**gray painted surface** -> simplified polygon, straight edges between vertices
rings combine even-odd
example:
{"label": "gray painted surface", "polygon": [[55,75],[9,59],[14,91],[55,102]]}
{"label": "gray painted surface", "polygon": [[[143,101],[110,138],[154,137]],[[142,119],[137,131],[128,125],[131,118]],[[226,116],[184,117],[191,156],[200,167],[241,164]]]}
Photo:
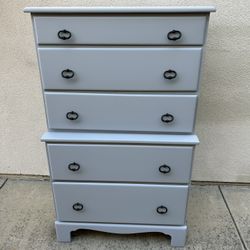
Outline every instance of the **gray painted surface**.
{"label": "gray painted surface", "polygon": [[158,232],[163,233],[171,237],[171,246],[176,247],[184,247],[186,241],[187,229],[187,225],[179,226],[165,226],[147,225],[117,224],[95,223],[84,223],[66,222],[62,222],[56,221],[55,224],[57,235],[57,240],[64,242],[71,242],[71,232],[80,229],[87,229],[119,234],[145,233],[152,232]]}
{"label": "gray painted surface", "polygon": [[197,136],[193,134],[182,135],[170,134],[147,134],[125,133],[91,133],[89,132],[79,133],[75,132],[45,132],[40,140],[47,142],[47,143],[51,142],[62,143],[66,142],[71,143],[90,143],[121,144],[138,144],[149,145],[153,144],[160,145],[195,145],[199,144],[199,140]]}
{"label": "gray painted surface", "polygon": [[132,7],[128,6],[121,7],[117,6],[107,7],[98,7],[100,6],[92,7],[87,7],[78,6],[74,7],[26,7],[23,12],[40,13],[95,13],[198,13],[215,12],[216,8],[213,6],[130,6]]}
{"label": "gray painted surface", "polygon": [[[124,131],[159,132],[182,132],[191,133],[193,130],[195,115],[197,95],[181,95],[125,94],[111,94],[75,93],[45,92],[45,99],[48,123],[49,129],[92,130]],[[170,123],[161,122],[161,116],[167,113],[174,115],[174,121]],[[72,111],[77,112],[80,117],[76,120],[67,120],[66,114]]]}
{"label": "gray painted surface", "polygon": [[221,189],[230,210],[241,235],[245,245],[247,249],[250,249],[250,187],[248,186],[221,186]]}
{"label": "gray painted surface", "polygon": [[[42,76],[42,80],[44,89],[90,90],[116,90],[151,91],[196,91],[198,87],[202,49],[198,48],[123,48],[38,48],[39,58]],[[168,70],[174,70],[177,74],[177,78],[169,80],[164,78],[163,73]],[[74,71],[74,77],[70,79],[63,78],[60,73],[66,69],[70,69]]]}
{"label": "gray painted surface", "polygon": [[[137,184],[91,183],[57,182],[52,183],[58,222],[59,221],[70,222],[85,222],[122,223],[168,225],[184,225],[186,216],[186,206],[188,191],[188,186],[182,185],[155,185]],[[166,214],[158,214],[156,210],[158,206],[165,206],[168,210]],[[76,203],[81,203],[84,207],[82,211],[76,211],[71,207]]]}
{"label": "gray painted surface", "polygon": [[[125,182],[144,182],[179,183],[189,183],[191,172],[193,149],[193,147],[155,146],[121,145],[103,145],[97,144],[93,145],[87,144],[47,144],[51,177],[53,180],[102,181]],[[165,164],[171,168],[170,173],[162,173],[159,171],[159,167]],[[80,165],[80,169],[76,171],[68,170],[68,164],[76,163]]]}
{"label": "gray painted surface", "polygon": [[[175,45],[201,45],[204,43],[206,22],[206,16],[205,14],[201,16],[177,16],[179,15],[171,16],[77,16],[35,16],[34,21],[38,44],[102,44],[126,44]],[[179,30],[182,34],[181,38],[175,41],[169,40],[167,34],[173,30]],[[65,29],[70,31],[72,35],[70,39],[66,40],[59,39],[57,35],[59,31]]]}

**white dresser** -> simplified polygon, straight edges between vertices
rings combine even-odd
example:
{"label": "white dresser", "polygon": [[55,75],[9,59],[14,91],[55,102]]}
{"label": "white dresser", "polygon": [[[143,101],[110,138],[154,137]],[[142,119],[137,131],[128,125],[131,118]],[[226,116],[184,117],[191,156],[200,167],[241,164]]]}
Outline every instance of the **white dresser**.
{"label": "white dresser", "polygon": [[198,7],[28,7],[23,11],[31,13],[32,17],[46,112],[48,131],[41,138],[46,144],[56,212],[56,232],[58,241],[71,241],[71,230],[88,229],[125,234],[147,232],[160,232],[171,236],[171,246],[184,246],[187,232],[186,219],[186,212],[194,149],[199,142],[194,130],[203,47],[205,42],[210,12],[216,11],[213,6]]}

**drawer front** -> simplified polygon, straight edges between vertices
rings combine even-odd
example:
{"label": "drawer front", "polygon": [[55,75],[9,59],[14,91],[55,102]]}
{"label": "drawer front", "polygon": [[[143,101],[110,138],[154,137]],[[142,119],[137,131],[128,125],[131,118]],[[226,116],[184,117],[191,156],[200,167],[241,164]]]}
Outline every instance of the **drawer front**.
{"label": "drawer front", "polygon": [[48,144],[47,146],[50,169],[51,176],[53,180],[90,181],[103,181],[126,182],[149,182],[172,183],[188,183],[191,171],[193,146],[156,146],[130,145],[74,144]]}
{"label": "drawer front", "polygon": [[128,223],[153,224],[184,225],[185,223],[186,206],[188,190],[188,186],[168,185],[125,184],[115,184],[107,183],[103,184],[97,183],[73,183],[53,182],[53,187],[57,216],[57,220],[62,221],[93,222]]}
{"label": "drawer front", "polygon": [[[207,15],[180,15],[158,16],[141,16],[127,15],[119,16],[113,15],[94,16],[90,16],[35,16],[34,20],[36,39],[39,44],[81,44],[85,45],[92,44],[141,44],[170,45],[186,44],[189,45],[199,45],[203,44],[206,30]],[[179,33],[170,32],[176,29]]]}
{"label": "drawer front", "polygon": [[193,129],[196,107],[197,95],[156,95],[150,94],[146,95],[138,94],[105,94],[46,92],[45,99],[47,114],[48,127],[51,129],[89,130],[110,131],[126,131],[161,132],[184,132],[191,133]]}
{"label": "drawer front", "polygon": [[60,89],[83,90],[121,90],[144,91],[193,91],[197,90],[199,80],[201,56],[202,52],[202,48],[137,48],[132,48],[39,48],[40,65],[44,89]]}

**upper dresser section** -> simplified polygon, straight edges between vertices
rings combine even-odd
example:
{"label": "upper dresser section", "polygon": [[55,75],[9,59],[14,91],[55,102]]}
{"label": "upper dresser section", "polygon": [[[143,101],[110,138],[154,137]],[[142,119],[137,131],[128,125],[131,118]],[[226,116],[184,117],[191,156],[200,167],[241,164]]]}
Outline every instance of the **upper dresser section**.
{"label": "upper dresser section", "polygon": [[[35,8],[31,7],[25,9],[25,12],[32,12],[34,19],[34,24],[37,44],[60,44],[103,45],[175,45],[200,45],[204,44],[208,20],[210,11],[215,11],[214,7],[123,7],[121,8],[117,7],[103,8],[99,7],[93,8],[80,7],[68,8],[52,8],[40,7]],[[68,14],[66,17],[60,14]]]}

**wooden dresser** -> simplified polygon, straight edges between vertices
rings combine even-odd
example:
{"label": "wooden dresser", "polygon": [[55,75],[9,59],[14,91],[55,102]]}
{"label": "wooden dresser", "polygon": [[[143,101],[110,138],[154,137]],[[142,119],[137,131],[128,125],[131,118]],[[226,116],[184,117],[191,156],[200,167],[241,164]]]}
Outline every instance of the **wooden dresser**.
{"label": "wooden dresser", "polygon": [[186,213],[194,149],[199,142],[194,130],[203,48],[206,38],[209,16],[216,8],[209,6],[202,7],[28,7],[23,11],[31,13],[45,105],[48,130],[42,138],[46,145],[56,212],[56,232],[59,241],[71,241],[71,230],[88,229],[116,233],[160,232],[171,236],[171,246],[184,246],[187,232]]}

